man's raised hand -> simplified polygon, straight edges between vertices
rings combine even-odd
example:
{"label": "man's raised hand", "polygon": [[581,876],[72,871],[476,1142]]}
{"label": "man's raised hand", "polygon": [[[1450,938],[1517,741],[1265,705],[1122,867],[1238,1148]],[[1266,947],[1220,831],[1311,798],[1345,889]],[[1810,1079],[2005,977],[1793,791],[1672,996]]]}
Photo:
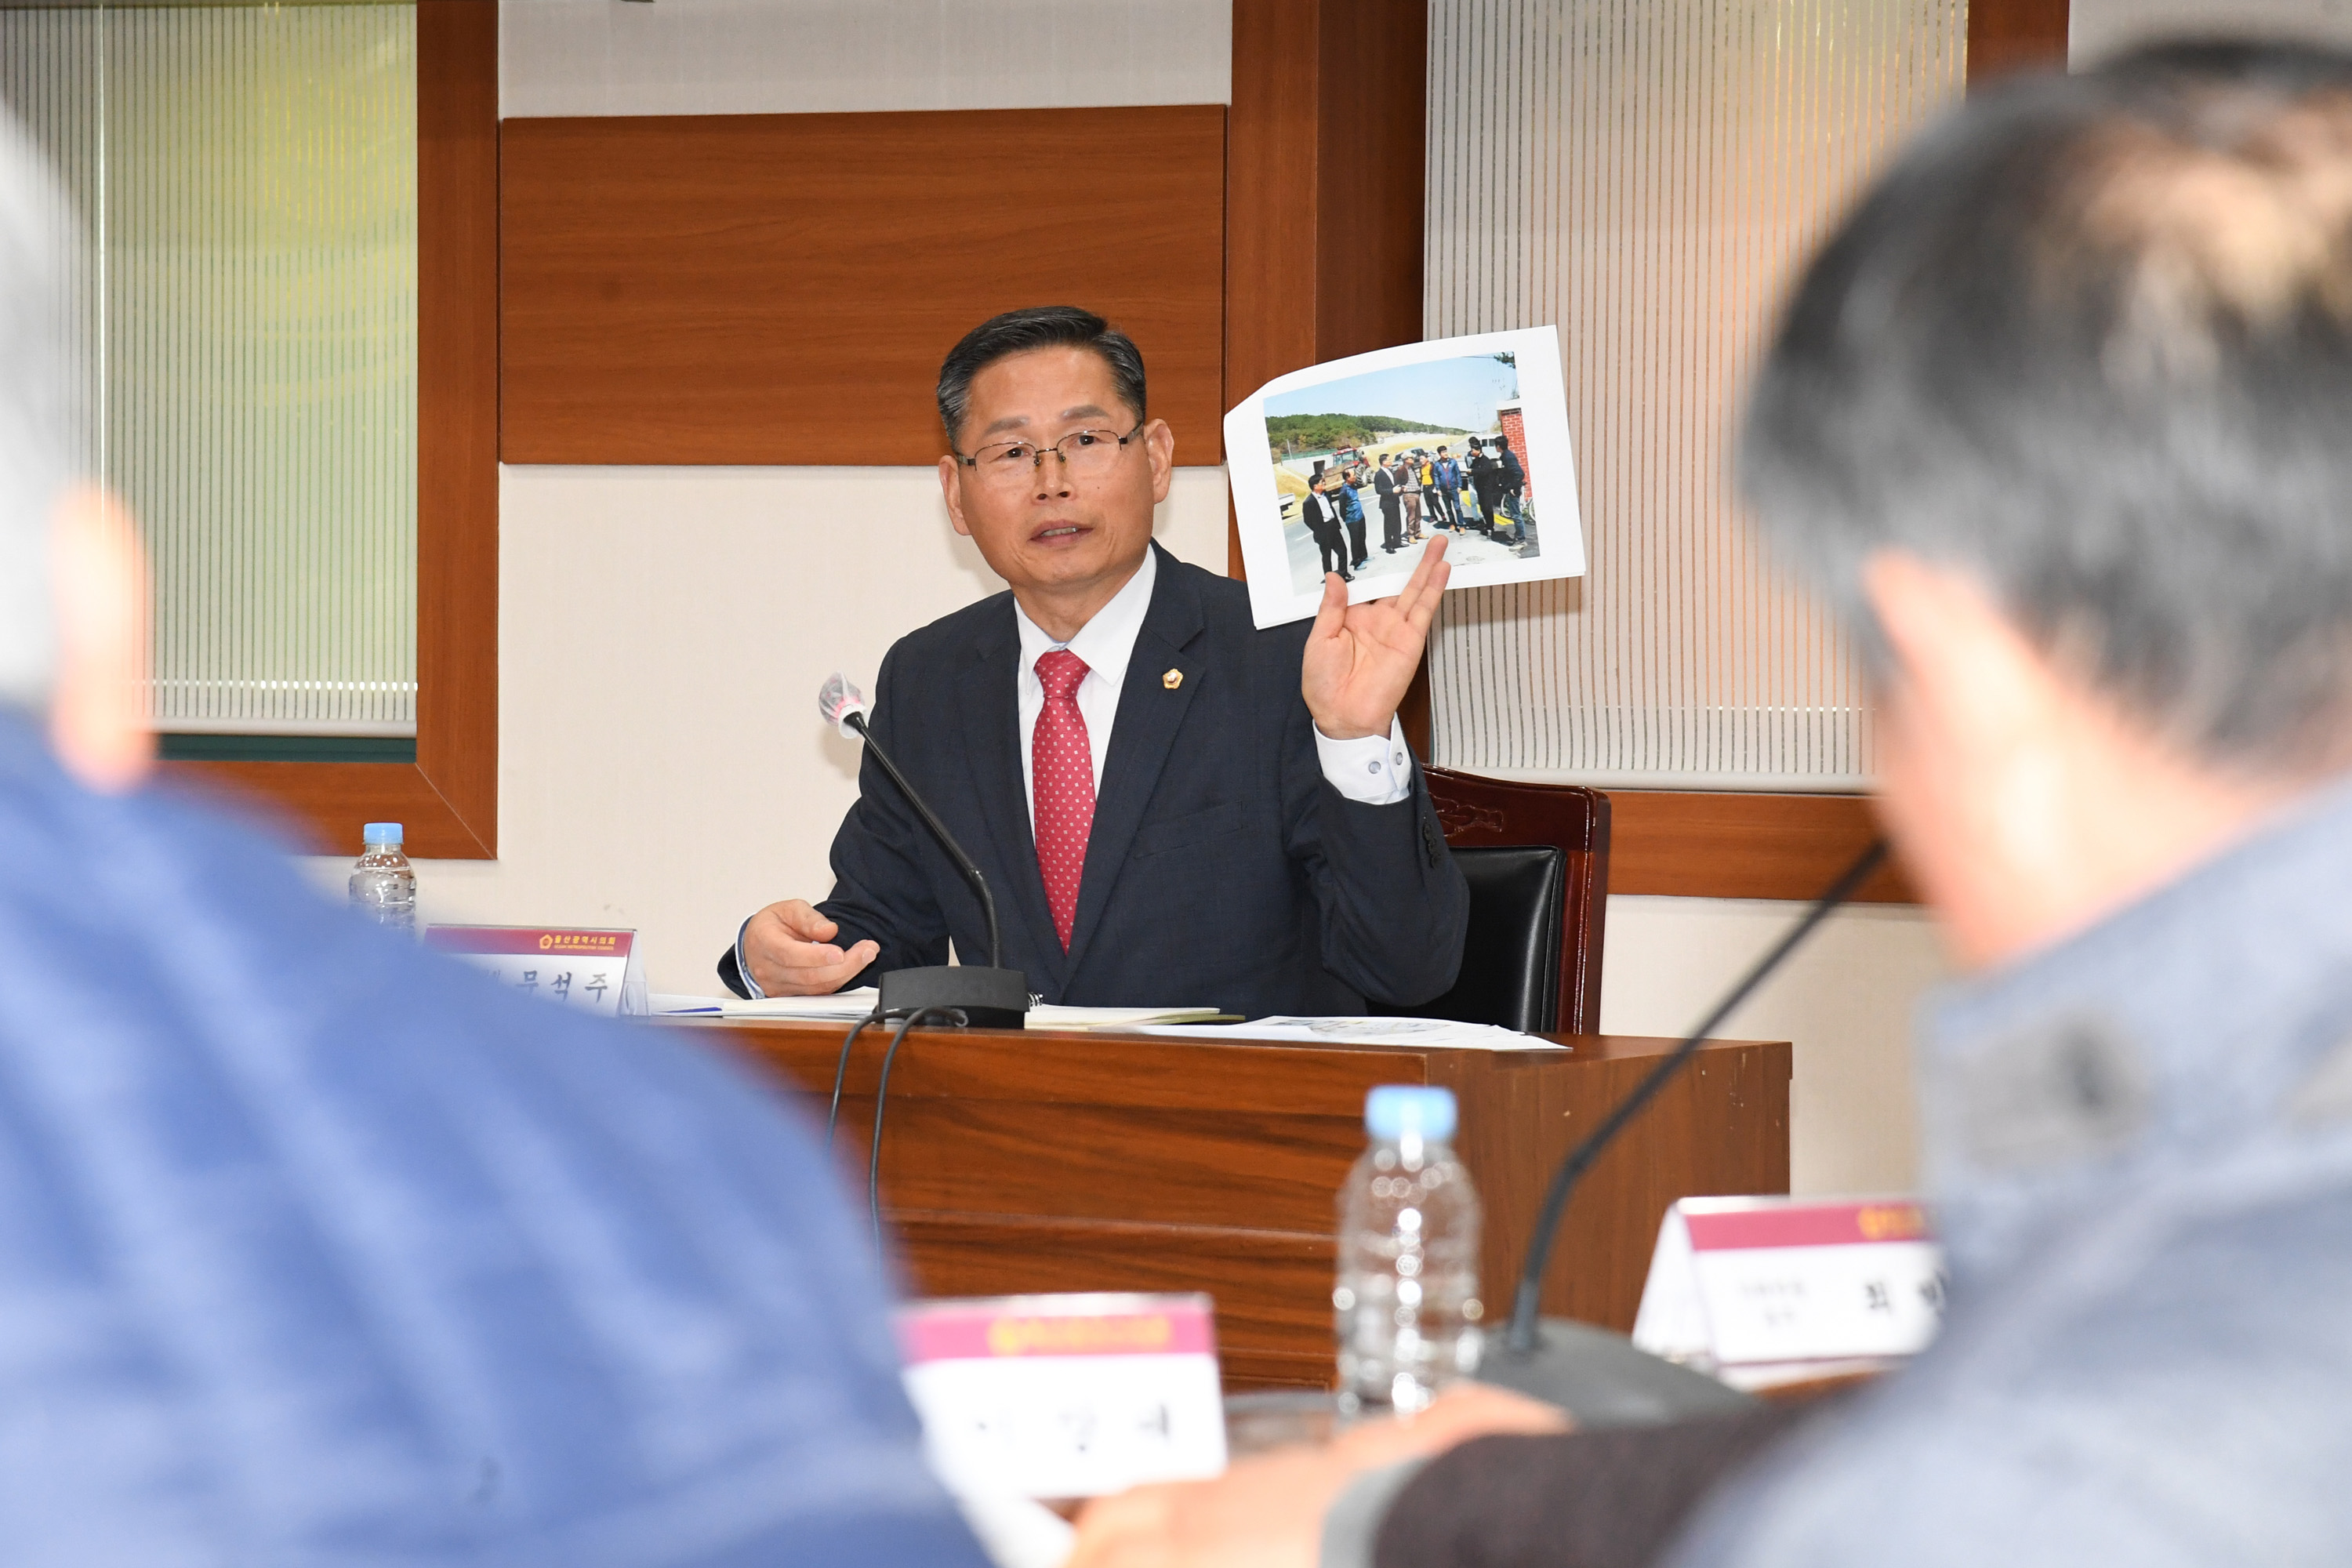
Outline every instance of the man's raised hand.
{"label": "man's raised hand", "polygon": [[792,900],[770,905],[753,916],[741,935],[742,955],[751,978],[766,996],[831,994],[876,960],[879,944],[870,940],[860,941],[845,952],[832,942],[839,928],[803,900]]}
{"label": "man's raised hand", "polygon": [[1418,668],[1439,598],[1451,573],[1444,558],[1446,540],[1433,537],[1402,595],[1349,605],[1347,586],[1336,574],[1326,574],[1324,597],[1306,646],[1302,668],[1302,692],[1318,728],[1329,740],[1346,740],[1388,733],[1399,706]]}

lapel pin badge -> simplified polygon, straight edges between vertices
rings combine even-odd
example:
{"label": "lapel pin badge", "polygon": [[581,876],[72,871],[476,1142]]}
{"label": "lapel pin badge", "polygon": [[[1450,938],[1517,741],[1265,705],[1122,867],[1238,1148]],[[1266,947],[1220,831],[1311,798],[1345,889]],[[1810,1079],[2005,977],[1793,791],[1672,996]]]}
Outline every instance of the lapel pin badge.
{"label": "lapel pin badge", "polygon": [[1162,681],[1164,689],[1173,691],[1181,688],[1184,676],[1181,668],[1171,668],[1163,674]]}

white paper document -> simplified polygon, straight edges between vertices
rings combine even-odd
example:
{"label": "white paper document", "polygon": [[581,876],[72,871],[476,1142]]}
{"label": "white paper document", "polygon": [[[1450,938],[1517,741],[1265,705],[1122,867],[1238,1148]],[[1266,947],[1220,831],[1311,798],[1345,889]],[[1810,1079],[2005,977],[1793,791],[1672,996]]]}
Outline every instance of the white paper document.
{"label": "white paper document", "polygon": [[719,1016],[723,1011],[722,998],[695,994],[654,993],[650,996],[650,1013],[656,1018],[687,1016]]}
{"label": "white paper document", "polygon": [[1138,1033],[1232,1041],[1273,1040],[1286,1043],[1375,1045],[1496,1050],[1568,1050],[1566,1047],[1542,1037],[1489,1026],[1439,1019],[1377,1016],[1314,1017],[1275,1016],[1230,1026],[1174,1025],[1140,1026]]}

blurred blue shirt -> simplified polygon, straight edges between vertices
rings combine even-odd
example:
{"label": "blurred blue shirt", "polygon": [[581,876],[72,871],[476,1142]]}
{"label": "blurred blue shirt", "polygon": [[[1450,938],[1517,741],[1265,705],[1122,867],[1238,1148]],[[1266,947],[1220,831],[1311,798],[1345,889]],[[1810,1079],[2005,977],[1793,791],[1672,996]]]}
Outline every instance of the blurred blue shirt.
{"label": "blurred blue shirt", "polygon": [[736,1066],[664,1030],[599,1024],[502,990],[325,904],[268,846],[214,815],[152,795],[105,798],[72,784],[18,717],[0,715],[0,1555],[12,1564],[979,1564],[985,1560],[920,1457],[918,1423],[900,1388],[881,1274],[822,1156],[793,1115]]}
{"label": "blurred blue shirt", "polygon": [[1847,1413],[1790,1442],[1717,1499],[1674,1559],[1685,1568],[1816,1568],[1824,1564],[1901,1563],[1931,1568],[2341,1564],[2352,1556],[2352,786],[2337,784],[2240,845],[2076,934],[1945,992],[1924,1018],[1917,1057],[1925,1176],[1948,1258],[1950,1314],[1937,1343]]}

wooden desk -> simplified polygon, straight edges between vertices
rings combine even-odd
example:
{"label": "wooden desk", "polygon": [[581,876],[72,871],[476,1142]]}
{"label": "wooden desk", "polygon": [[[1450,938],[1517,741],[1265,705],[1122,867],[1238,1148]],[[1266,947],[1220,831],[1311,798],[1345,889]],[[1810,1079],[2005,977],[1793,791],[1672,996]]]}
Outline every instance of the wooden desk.
{"label": "wooden desk", "polygon": [[[1604,1114],[1673,1042],[1629,1037],[1573,1037],[1568,1051],[1488,1052],[1011,1031],[917,1031],[906,1040],[891,1077],[881,1178],[886,1209],[921,1293],[945,1295],[1112,1289],[1208,1291],[1214,1299],[1227,1386],[1326,1385],[1331,1376],[1335,1194],[1362,1144],[1365,1092],[1381,1082],[1430,1083],[1453,1089],[1462,1108],[1459,1150],[1485,1200],[1482,1292],[1492,1315],[1507,1311],[1525,1237],[1552,1167],[1572,1140]],[[1590,1174],[1574,1200],[1545,1286],[1547,1311],[1630,1329],[1664,1209],[1681,1195],[1786,1193],[1790,1047],[1787,1043],[1712,1042]],[[813,1099],[820,1124],[845,1026],[696,1023]],[[862,1036],[846,1079],[839,1145],[861,1194],[885,1030]]]}

